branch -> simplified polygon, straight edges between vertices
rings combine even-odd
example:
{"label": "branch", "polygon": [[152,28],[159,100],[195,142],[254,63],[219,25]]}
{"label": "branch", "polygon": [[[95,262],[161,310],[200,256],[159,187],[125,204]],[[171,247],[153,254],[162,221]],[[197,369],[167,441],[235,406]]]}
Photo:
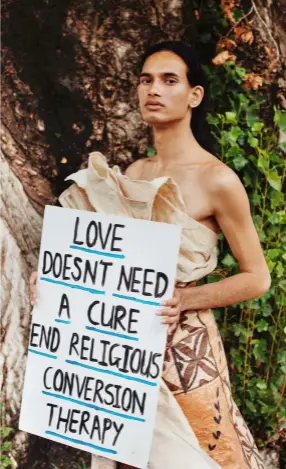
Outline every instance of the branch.
{"label": "branch", "polygon": [[252,6],[253,10],[254,9],[257,16],[260,21],[265,28],[268,35],[275,48],[278,61],[280,58],[280,53],[278,45],[273,36],[271,32],[266,23],[261,16],[254,1],[255,0],[251,0]]}
{"label": "branch", "polygon": [[254,7],[252,6],[248,13],[247,13],[238,20],[231,28],[226,35],[227,38],[229,35],[238,24],[250,15],[253,11]]}

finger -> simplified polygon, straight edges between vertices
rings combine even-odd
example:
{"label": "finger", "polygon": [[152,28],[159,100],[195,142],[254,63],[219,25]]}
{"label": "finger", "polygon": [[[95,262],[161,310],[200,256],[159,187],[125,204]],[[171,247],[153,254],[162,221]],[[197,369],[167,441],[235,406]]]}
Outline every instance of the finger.
{"label": "finger", "polygon": [[180,309],[177,307],[173,307],[175,308],[171,308],[168,310],[163,310],[156,312],[156,315],[161,316],[167,316],[167,317],[179,315],[180,313]]}
{"label": "finger", "polygon": [[37,271],[33,271],[30,277],[29,282],[30,285],[35,285],[37,278]]}
{"label": "finger", "polygon": [[162,302],[161,303],[162,306],[175,306],[179,303],[180,299],[179,297],[173,297],[169,299]]}
{"label": "finger", "polygon": [[37,296],[37,291],[36,284],[34,283],[30,283],[30,301],[32,306],[34,306],[36,304]]}
{"label": "finger", "polygon": [[170,324],[177,323],[179,319],[179,317],[177,316],[173,317],[165,318],[161,321],[161,324]]}
{"label": "finger", "polygon": [[36,295],[33,293],[30,294],[30,299],[31,303],[35,301],[36,299]]}
{"label": "finger", "polygon": [[37,290],[35,285],[30,285],[30,293],[31,297],[33,294],[35,297],[36,293]]}

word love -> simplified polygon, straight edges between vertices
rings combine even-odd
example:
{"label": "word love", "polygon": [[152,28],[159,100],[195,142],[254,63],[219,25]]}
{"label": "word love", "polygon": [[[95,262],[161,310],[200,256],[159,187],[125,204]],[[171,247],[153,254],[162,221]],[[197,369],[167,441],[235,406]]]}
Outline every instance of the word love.
{"label": "word love", "polygon": [[96,247],[100,249],[107,250],[114,252],[122,252],[122,250],[117,244],[124,239],[116,234],[125,227],[125,225],[119,224],[114,224],[110,223],[107,225],[99,221],[90,221],[87,226],[84,227],[84,225],[80,217],[76,217],[74,229],[73,242],[74,245],[81,246],[85,244],[88,248],[92,248]]}

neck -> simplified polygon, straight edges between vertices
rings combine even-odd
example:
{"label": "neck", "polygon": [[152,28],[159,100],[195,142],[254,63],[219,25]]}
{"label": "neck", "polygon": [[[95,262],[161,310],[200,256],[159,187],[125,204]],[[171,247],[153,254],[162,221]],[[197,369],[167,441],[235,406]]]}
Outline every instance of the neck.
{"label": "neck", "polygon": [[165,167],[171,166],[179,164],[189,163],[197,159],[198,151],[202,150],[201,146],[199,145],[194,136],[190,127],[189,119],[184,120],[169,122],[165,124],[153,125],[153,130],[154,144],[157,154],[156,159]]}

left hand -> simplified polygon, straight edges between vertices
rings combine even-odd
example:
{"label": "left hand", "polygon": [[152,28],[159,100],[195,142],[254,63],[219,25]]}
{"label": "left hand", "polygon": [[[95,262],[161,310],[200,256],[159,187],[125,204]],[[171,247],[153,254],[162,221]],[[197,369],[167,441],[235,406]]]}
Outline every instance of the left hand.
{"label": "left hand", "polygon": [[161,303],[162,306],[168,307],[168,309],[163,309],[157,312],[156,314],[164,317],[161,322],[163,324],[169,324],[168,333],[174,332],[177,327],[180,317],[182,311],[181,294],[178,288],[174,288],[174,293],[172,298]]}

